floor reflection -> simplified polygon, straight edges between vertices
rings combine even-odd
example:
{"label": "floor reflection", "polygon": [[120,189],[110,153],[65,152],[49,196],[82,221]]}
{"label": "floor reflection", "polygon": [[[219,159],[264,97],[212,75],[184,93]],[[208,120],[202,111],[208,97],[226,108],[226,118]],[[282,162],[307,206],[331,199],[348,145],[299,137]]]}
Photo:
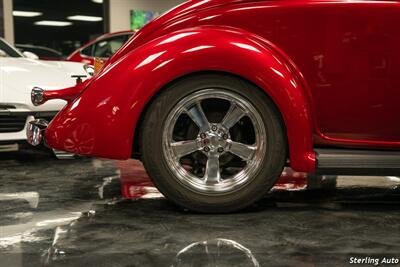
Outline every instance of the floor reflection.
{"label": "floor reflection", "polygon": [[329,191],[309,191],[304,189],[305,176],[295,179],[292,174],[281,180],[281,185],[256,204],[241,213],[217,215],[198,214],[185,211],[169,203],[152,185],[140,163],[132,161],[121,162],[86,159],[66,161],[57,161],[46,155],[39,156],[30,154],[25,156],[8,154],[0,159],[0,266],[205,266],[347,266],[351,256],[377,256],[400,257],[400,238],[398,224],[400,217],[400,180],[396,177],[341,177],[338,181],[338,189]]}
{"label": "floor reflection", "polygon": [[[121,192],[123,197],[127,199],[150,198],[156,198],[163,197],[151,181],[143,167],[141,162],[134,160],[130,160],[126,161],[120,161],[115,163],[119,170],[121,181]],[[306,188],[307,184],[307,177],[305,173],[298,173],[289,168],[285,168],[280,178],[276,184],[273,190],[302,190]]]}
{"label": "floor reflection", "polygon": [[142,165],[139,161],[131,160],[126,161],[120,161],[115,163],[118,168],[120,173],[121,185],[121,191],[122,195],[125,199],[154,198],[160,198],[164,196],[157,190],[151,181],[148,176]]}
{"label": "floor reflection", "polygon": [[232,266],[233,263],[238,266],[247,266],[260,267],[259,263],[250,250],[237,242],[233,240],[219,238],[210,240],[195,242],[187,246],[178,252],[172,265],[173,267],[194,266]]}

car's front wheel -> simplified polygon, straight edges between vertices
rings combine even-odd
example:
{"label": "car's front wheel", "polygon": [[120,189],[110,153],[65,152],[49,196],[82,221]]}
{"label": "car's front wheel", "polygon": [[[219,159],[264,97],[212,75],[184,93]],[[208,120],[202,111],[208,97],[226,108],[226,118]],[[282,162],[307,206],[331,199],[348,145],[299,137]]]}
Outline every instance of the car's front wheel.
{"label": "car's front wheel", "polygon": [[151,178],[162,193],[175,203],[192,210],[204,212],[228,212],[242,209],[264,196],[272,187],[282,171],[286,158],[287,147],[284,128],[280,115],[272,101],[260,90],[253,85],[238,78],[228,75],[204,74],[179,80],[164,90],[152,103],[147,111],[142,125],[141,140],[141,148],[144,164]]}

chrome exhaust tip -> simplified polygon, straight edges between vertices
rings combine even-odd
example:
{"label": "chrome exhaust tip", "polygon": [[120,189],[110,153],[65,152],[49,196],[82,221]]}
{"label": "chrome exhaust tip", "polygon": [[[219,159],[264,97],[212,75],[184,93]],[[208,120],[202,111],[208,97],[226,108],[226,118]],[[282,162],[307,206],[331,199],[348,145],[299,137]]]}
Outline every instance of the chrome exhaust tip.
{"label": "chrome exhaust tip", "polygon": [[48,125],[48,121],[41,119],[40,119],[29,122],[27,129],[27,142],[33,146],[37,146],[39,145],[43,142],[44,132]]}

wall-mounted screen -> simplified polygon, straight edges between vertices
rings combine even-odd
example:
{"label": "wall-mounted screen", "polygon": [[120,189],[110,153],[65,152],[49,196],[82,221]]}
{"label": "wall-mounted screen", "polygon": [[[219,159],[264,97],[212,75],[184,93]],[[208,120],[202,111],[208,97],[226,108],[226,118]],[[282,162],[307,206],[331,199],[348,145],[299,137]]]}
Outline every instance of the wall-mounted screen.
{"label": "wall-mounted screen", "polygon": [[157,12],[148,11],[138,10],[131,10],[131,29],[133,30],[137,30],[141,28],[146,24],[155,18],[159,16],[159,13]]}

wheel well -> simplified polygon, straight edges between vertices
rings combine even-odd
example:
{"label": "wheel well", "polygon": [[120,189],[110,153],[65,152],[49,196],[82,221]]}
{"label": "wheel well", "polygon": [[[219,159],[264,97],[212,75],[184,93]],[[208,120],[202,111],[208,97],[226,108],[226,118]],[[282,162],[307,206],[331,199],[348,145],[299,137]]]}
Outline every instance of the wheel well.
{"label": "wheel well", "polygon": [[[257,85],[250,81],[240,76],[228,72],[216,71],[201,71],[203,72],[198,72],[185,75],[178,78],[172,81],[165,85],[155,94],[152,97],[148,102],[140,115],[136,128],[133,141],[132,154],[132,158],[137,159],[141,159],[140,143],[141,137],[141,131],[145,115],[148,111],[148,109],[154,101],[165,89],[169,87],[173,84],[181,80],[193,77],[200,75],[208,74],[212,74],[224,76],[228,76],[233,77],[239,79],[244,82],[252,85],[259,90],[274,104],[273,108],[278,116],[279,116],[282,128],[286,136],[285,138],[287,142],[287,132],[283,117],[278,107],[268,94]],[[287,156],[290,153],[287,151]]]}

